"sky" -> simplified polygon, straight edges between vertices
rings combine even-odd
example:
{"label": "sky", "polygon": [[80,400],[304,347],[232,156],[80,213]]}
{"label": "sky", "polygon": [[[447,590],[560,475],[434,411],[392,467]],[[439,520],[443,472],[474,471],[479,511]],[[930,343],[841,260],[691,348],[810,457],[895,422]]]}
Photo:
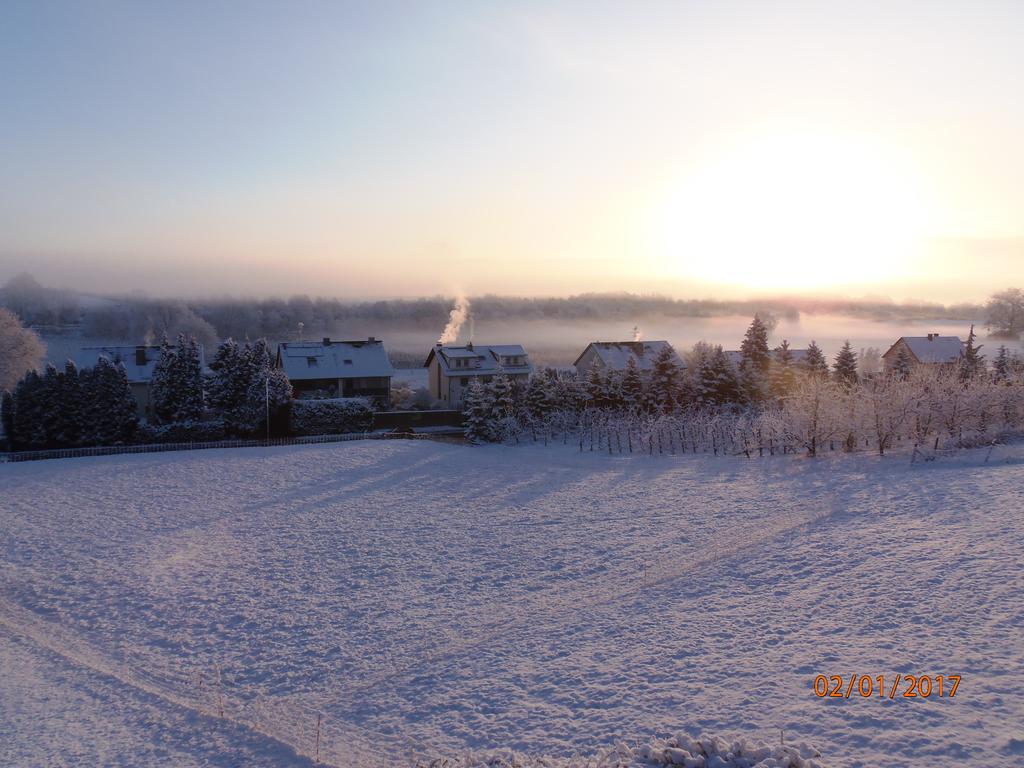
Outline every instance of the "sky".
{"label": "sky", "polygon": [[360,298],[467,293],[562,295],[591,291],[632,291],[690,297],[728,297],[800,293],[974,302],[1003,287],[1024,284],[1024,106],[1018,77],[1024,70],[1024,2],[766,2],[577,3],[63,2],[11,0],[0,5],[0,252],[0,280],[26,269],[46,284],[109,292],[140,290],[151,295],[317,295]]}

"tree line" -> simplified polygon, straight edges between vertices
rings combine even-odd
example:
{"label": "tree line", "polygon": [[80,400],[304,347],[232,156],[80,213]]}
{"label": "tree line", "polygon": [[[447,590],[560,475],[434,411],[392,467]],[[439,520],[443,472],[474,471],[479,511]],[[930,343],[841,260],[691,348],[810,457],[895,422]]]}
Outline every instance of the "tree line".
{"label": "tree line", "polygon": [[[257,298],[158,299],[135,296],[113,297],[83,309],[74,292],[41,286],[31,275],[21,274],[0,287],[0,305],[11,310],[30,326],[81,324],[86,336],[135,342],[184,332],[211,346],[219,339],[255,337],[293,339],[301,323],[307,334],[331,334],[354,323],[374,323],[386,327],[444,326],[453,299],[440,296],[398,300],[357,301],[305,296]],[[1015,339],[1024,329],[1024,291],[1012,288],[995,293],[986,304],[897,303],[878,301],[803,298],[741,300],[687,299],[635,294],[585,294],[556,298],[543,298],[485,295],[471,299],[478,320],[512,319],[561,321],[620,320],[631,323],[646,317],[679,318],[758,314],[771,325],[771,318],[796,319],[802,313],[829,313],[874,320],[909,321],[941,317],[968,321],[982,317],[993,335]]]}
{"label": "tree line", "polygon": [[125,366],[102,355],[94,367],[80,369],[70,360],[61,371],[49,364],[42,374],[30,370],[12,389],[3,393],[2,412],[4,431],[12,450],[31,450],[234,437],[263,436],[269,430],[278,433],[286,429],[288,408],[291,402],[291,386],[284,371],[275,368],[266,340],[243,344],[230,340],[219,345],[205,376],[197,339],[181,334],[174,345],[164,337],[149,385],[149,423],[141,424]]}

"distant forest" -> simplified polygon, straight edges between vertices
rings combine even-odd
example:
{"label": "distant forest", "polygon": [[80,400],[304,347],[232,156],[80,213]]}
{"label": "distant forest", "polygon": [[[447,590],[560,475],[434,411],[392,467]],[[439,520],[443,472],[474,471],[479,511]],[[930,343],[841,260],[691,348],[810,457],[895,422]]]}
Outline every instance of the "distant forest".
{"label": "distant forest", "polygon": [[[382,329],[444,327],[455,298],[442,296],[360,302],[302,296],[287,298],[238,298],[158,299],[135,296],[93,297],[43,286],[31,276],[23,274],[8,281],[0,290],[0,305],[12,310],[25,323],[38,328],[78,326],[84,336],[135,343],[158,340],[164,333],[173,338],[179,332],[189,333],[207,345],[224,338],[296,339],[300,322],[306,338],[337,334],[357,322],[379,325]],[[548,320],[555,321],[620,320],[630,323],[652,317],[680,318],[740,315],[795,319],[801,313],[831,313],[873,320],[977,320],[985,311],[982,304],[903,303],[799,297],[750,300],[675,299],[663,296],[626,294],[582,294],[560,298],[536,298],[487,295],[469,298],[475,320]]]}

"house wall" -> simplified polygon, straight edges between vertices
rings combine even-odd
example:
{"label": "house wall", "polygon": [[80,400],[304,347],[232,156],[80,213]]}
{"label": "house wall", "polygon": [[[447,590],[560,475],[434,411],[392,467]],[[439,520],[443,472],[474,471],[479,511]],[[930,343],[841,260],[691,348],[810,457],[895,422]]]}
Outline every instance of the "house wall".
{"label": "house wall", "polygon": [[390,391],[391,377],[363,377],[361,378],[339,379],[342,397],[365,397],[373,400],[376,405],[382,407],[387,407],[390,402]]}
{"label": "house wall", "polygon": [[430,365],[428,367],[428,390],[433,399],[447,402],[447,391],[443,381],[440,365],[436,353],[431,359]]}
{"label": "house wall", "polygon": [[[447,382],[447,386],[441,384],[446,390],[448,400],[443,400],[453,408],[459,409],[463,407],[465,395],[470,383],[473,378],[478,378],[484,383],[490,382],[495,374],[487,374],[474,376],[460,376],[442,377],[442,382]],[[512,374],[506,373],[507,378],[516,386],[525,386],[528,380],[528,374],[522,373]]]}
{"label": "house wall", "polygon": [[340,380],[328,378],[326,379],[291,379],[294,399],[301,399],[321,395],[331,397],[341,397]]}
{"label": "house wall", "polygon": [[149,420],[151,418],[150,405],[150,387],[148,382],[131,382],[129,385],[130,390],[135,399],[137,406],[136,412],[138,417]]}
{"label": "house wall", "polygon": [[600,367],[605,367],[593,346],[589,346],[579,359],[575,367],[579,377],[584,378],[590,370],[594,360],[597,359]]}

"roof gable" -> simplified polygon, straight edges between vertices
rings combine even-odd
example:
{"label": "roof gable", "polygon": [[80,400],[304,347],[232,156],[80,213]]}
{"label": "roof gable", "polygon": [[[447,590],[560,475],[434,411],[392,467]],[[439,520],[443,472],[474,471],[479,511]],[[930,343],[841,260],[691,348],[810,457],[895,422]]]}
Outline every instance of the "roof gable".
{"label": "roof gable", "polygon": [[[435,345],[429,353],[424,365],[429,366],[435,357],[443,373],[447,376],[494,375],[502,371],[511,374],[532,374],[533,368],[526,351],[520,344],[509,344],[484,345],[474,343],[466,346],[446,345]],[[516,365],[507,362],[509,358],[522,359],[522,364]]]}
{"label": "roof gable", "polygon": [[[154,368],[160,356],[160,345],[144,345],[124,346],[110,345],[111,346],[81,347],[75,357],[75,363],[78,368],[93,368],[102,356],[114,363],[124,365],[129,383],[139,383],[151,381]],[[205,370],[204,348],[198,344],[201,368]]]}
{"label": "roof gable", "polygon": [[576,360],[574,366],[578,364],[587,352],[592,349],[597,357],[607,369],[618,371],[624,371],[630,359],[633,359],[638,369],[643,372],[651,371],[654,367],[654,362],[660,353],[666,348],[672,350],[672,358],[677,367],[681,369],[686,367],[685,363],[679,356],[668,342],[664,340],[644,341],[592,342],[587,346]]}
{"label": "roof gable", "polygon": [[964,344],[957,336],[942,336],[935,334],[927,336],[909,337],[905,336],[900,338],[886,354],[887,355],[902,341],[919,363],[932,364],[954,363],[958,361],[963,353]]}

